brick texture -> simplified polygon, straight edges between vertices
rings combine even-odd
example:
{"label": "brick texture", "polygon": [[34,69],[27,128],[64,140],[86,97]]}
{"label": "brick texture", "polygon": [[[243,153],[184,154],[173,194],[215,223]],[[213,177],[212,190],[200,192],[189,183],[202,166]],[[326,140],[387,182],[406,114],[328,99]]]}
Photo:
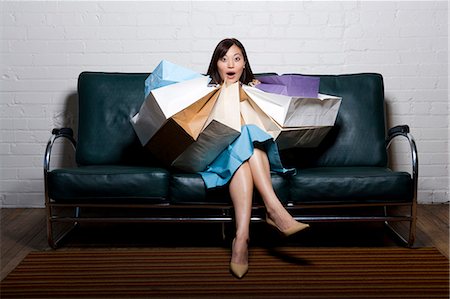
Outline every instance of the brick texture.
{"label": "brick texture", "polygon": [[[163,58],[205,73],[214,46],[224,37],[238,37],[246,46],[254,72],[265,72],[317,74],[338,74],[364,72],[378,72],[384,76],[388,126],[409,124],[418,146],[420,164],[419,203],[449,202],[449,192],[448,15],[448,1],[358,1],[218,2],[187,1],[183,2],[127,2],[1,1],[0,139],[1,163],[0,206],[5,207],[42,207],[44,203],[42,168],[44,149],[53,127],[76,126],[76,111],[74,103],[78,73],[85,71],[150,72]],[[402,140],[396,140],[391,148],[393,169],[410,170],[409,146]],[[63,162],[62,151],[70,149],[62,144],[60,150],[56,150],[53,162],[55,166]]]}

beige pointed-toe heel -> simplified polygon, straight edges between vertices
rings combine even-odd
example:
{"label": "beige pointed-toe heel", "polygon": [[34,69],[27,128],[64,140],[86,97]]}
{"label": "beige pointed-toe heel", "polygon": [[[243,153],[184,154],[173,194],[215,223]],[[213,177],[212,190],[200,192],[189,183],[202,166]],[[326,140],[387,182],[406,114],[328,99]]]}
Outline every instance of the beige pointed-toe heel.
{"label": "beige pointed-toe heel", "polygon": [[266,222],[270,225],[274,227],[286,237],[294,234],[310,227],[309,224],[301,223],[303,222],[296,221],[296,224],[295,224],[289,228],[284,230],[282,230],[277,226],[275,222],[271,220],[267,215],[266,217]]}
{"label": "beige pointed-toe heel", "polygon": [[239,264],[231,262],[230,263],[230,270],[232,274],[236,277],[240,279],[244,277],[247,274],[248,270],[248,263],[246,264]]}
{"label": "beige pointed-toe heel", "polygon": [[[236,263],[230,261],[230,272],[236,277],[240,279],[244,277],[247,274],[248,270],[248,263],[244,264],[240,264]],[[235,239],[233,239],[232,245],[232,249],[234,247]]]}

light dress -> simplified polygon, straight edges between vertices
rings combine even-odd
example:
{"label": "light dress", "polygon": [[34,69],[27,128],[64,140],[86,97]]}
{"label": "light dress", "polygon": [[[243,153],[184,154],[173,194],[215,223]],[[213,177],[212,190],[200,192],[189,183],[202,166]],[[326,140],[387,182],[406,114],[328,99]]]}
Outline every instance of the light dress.
{"label": "light dress", "polygon": [[287,169],[283,167],[277,146],[271,135],[270,135],[255,125],[250,124],[241,126],[241,134],[224,150],[217,157],[205,170],[199,173],[202,177],[207,188],[214,188],[226,185],[240,166],[252,156],[254,151],[255,145],[262,145],[257,148],[263,147],[268,157],[270,166],[270,170],[282,174],[286,174],[288,175],[295,174],[295,169]]}

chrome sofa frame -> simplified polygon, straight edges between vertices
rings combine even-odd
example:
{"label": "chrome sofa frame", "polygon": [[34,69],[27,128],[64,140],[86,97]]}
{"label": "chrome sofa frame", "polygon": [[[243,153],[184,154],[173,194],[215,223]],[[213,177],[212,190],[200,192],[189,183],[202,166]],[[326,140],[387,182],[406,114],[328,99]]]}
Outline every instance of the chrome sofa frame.
{"label": "chrome sofa frame", "polygon": [[[65,236],[80,223],[129,222],[217,222],[222,223],[222,234],[225,238],[224,224],[233,221],[231,205],[197,205],[151,204],[112,204],[78,203],[58,203],[49,197],[47,179],[50,168],[51,152],[56,140],[60,138],[67,139],[76,151],[76,142],[74,138],[72,129],[68,128],[61,129],[54,129],[46,147],[44,161],[45,201],[48,243],[53,248],[57,248]],[[412,203],[398,202],[351,204],[296,204],[288,201],[286,207],[296,220],[307,222],[383,222],[407,247],[412,247],[415,241],[417,214],[418,158],[416,144],[407,124],[389,129],[386,144],[387,150],[394,139],[399,136],[405,137],[408,141],[411,149],[412,169],[411,175],[413,182],[413,198]],[[163,211],[167,210],[206,211],[211,211],[206,216],[202,214],[197,216],[192,214],[176,216],[174,213],[169,216],[121,217],[85,217],[80,213],[81,209],[97,209],[95,208],[110,209],[145,209]],[[362,215],[344,216],[337,213],[329,215],[302,215],[302,212],[314,209],[331,209],[336,210],[360,208],[377,208],[383,208],[383,215]],[[264,206],[254,204],[251,222],[264,222]],[[409,222],[409,229],[406,237],[391,224],[399,222]],[[71,224],[69,228],[58,234],[55,233],[55,226],[56,224],[67,223]],[[59,215],[57,209],[70,209],[72,216]],[[410,211],[399,213],[390,213],[391,209],[406,207]]]}

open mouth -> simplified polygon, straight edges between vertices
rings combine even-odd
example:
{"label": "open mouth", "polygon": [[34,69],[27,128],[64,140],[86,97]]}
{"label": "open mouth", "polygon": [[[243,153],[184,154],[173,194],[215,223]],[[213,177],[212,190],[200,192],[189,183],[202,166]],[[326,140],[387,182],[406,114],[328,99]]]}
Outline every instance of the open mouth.
{"label": "open mouth", "polygon": [[233,76],[237,73],[233,72],[227,72],[226,74],[229,76]]}

